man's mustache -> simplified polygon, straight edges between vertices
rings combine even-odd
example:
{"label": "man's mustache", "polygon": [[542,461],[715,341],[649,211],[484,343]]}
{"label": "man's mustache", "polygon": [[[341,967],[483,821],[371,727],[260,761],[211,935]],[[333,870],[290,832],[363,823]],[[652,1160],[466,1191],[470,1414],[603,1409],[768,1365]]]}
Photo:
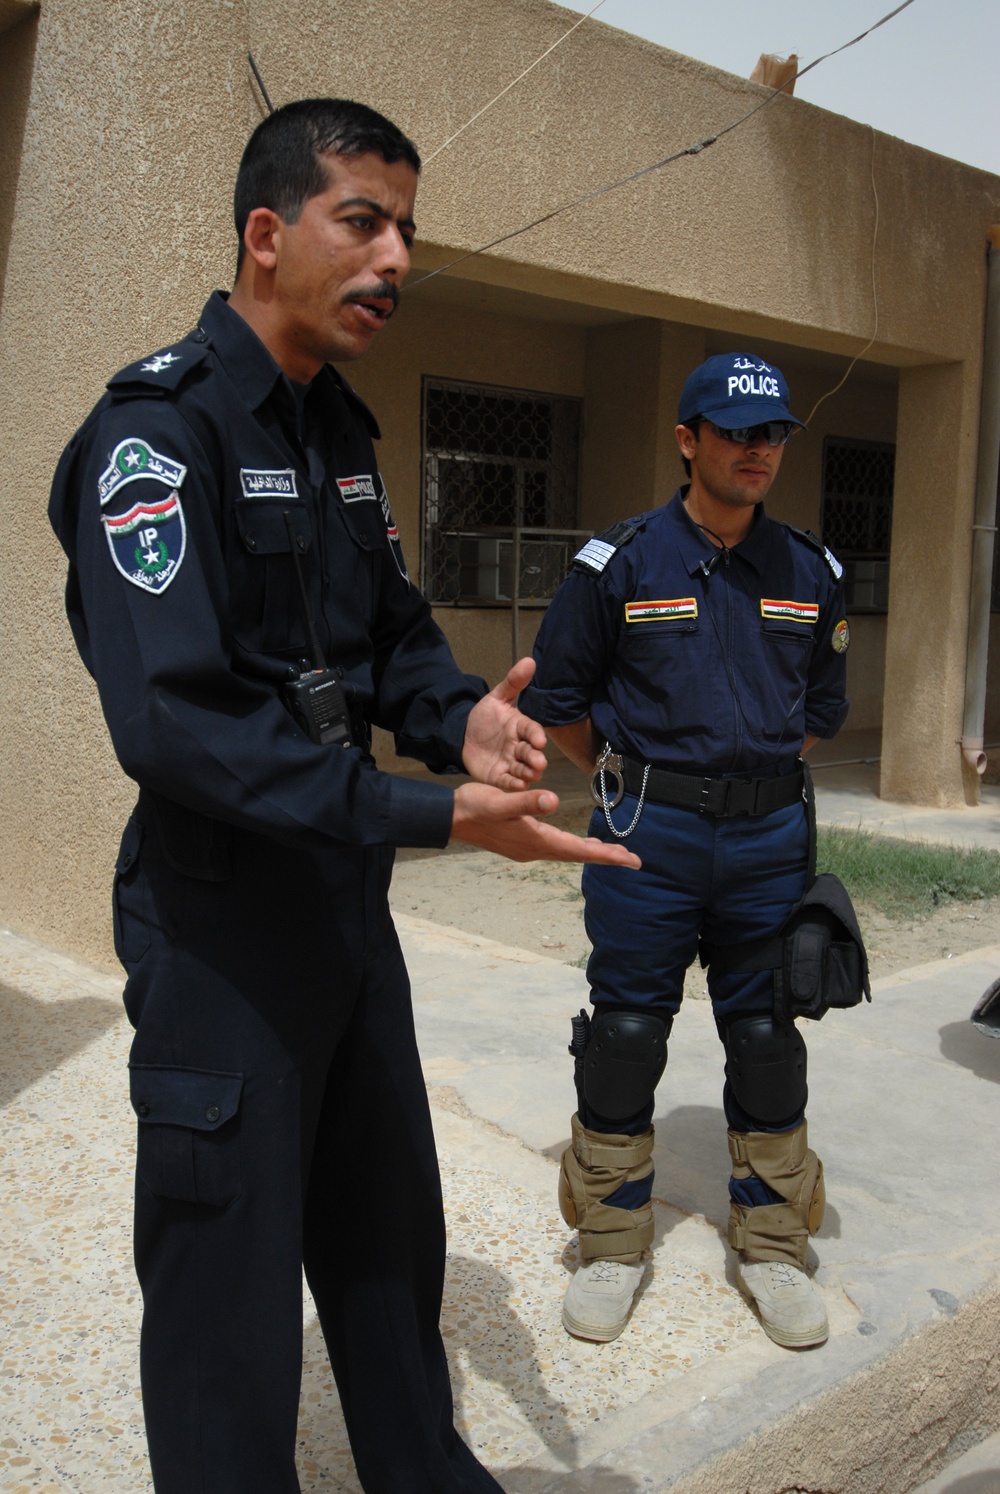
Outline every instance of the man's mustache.
{"label": "man's mustache", "polygon": [[345,302],[354,303],[375,300],[389,300],[392,304],[392,311],[389,315],[393,314],[398,307],[400,299],[400,292],[398,287],[393,283],[383,279],[370,288],[359,289],[348,293],[344,298]]}

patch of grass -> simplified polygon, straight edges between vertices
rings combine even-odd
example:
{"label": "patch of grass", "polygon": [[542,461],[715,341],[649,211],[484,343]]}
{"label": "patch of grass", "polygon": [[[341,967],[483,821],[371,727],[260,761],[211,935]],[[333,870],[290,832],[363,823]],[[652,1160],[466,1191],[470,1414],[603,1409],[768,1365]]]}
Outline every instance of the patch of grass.
{"label": "patch of grass", "polygon": [[817,872],[833,872],[841,878],[853,899],[875,907],[887,917],[900,919],[929,912],[944,901],[970,901],[1000,897],[1000,853],[981,848],[964,848],[876,836],[866,831],[819,825],[817,841]]}

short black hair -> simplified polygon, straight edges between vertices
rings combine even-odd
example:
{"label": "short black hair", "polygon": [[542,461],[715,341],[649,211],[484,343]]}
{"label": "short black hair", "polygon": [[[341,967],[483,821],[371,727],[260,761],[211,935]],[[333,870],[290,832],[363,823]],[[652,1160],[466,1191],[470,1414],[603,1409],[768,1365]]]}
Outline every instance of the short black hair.
{"label": "short black hair", "polygon": [[267,207],[288,223],[296,222],[306,201],[326,190],[329,180],[323,156],[329,153],[351,157],[374,152],[390,165],[403,159],[419,174],[421,163],[416,147],[393,122],[367,106],[350,100],[319,98],[290,102],[263,120],[252,133],[243,154],[234,189],[234,218],[238,241],[237,275],[245,254],[244,233],[249,214],[257,207]]}
{"label": "short black hair", "polygon": [[[694,436],[697,442],[700,438],[699,432],[701,424],[704,417],[698,416],[688,421],[682,423]],[[690,460],[682,455],[682,462],[685,473],[689,479],[691,476],[691,465]]]}

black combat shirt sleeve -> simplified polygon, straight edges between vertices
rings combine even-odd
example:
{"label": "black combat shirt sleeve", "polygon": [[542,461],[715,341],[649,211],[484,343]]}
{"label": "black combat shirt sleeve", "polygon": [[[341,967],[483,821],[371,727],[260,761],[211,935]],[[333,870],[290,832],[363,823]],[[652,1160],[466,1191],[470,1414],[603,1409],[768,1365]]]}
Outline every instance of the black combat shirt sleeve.
{"label": "black combat shirt sleeve", "polygon": [[[84,662],[95,678],[115,750],[124,771],[142,785],[190,808],[292,843],[444,845],[450,834],[454,795],[445,785],[420,783],[380,772],[356,750],[312,744],[293,722],[274,683],[235,668],[218,502],[206,453],[176,407],[165,399],[139,398],[101,404],[67,448],[56,472],[49,515],[71,563],[66,596],[71,625]],[[403,734],[416,732],[428,756],[444,760],[457,749],[475,694],[439,639],[425,629],[426,604],[416,593],[407,623],[383,623],[377,643],[380,683],[378,716]],[[132,436],[187,468],[176,492],[183,518],[183,540],[174,526],[172,546],[181,557],[168,584],[156,591],[130,581],[115,562],[105,519],[125,516],[137,505],[162,505],[171,488],[151,477],[133,478],[101,506],[99,482],[117,445]]]}

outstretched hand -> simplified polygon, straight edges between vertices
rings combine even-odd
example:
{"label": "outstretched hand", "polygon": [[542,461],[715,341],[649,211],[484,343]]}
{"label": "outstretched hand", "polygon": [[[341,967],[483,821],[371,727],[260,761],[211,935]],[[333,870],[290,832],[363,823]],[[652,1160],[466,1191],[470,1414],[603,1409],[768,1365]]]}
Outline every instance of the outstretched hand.
{"label": "outstretched hand", "polygon": [[543,750],[547,738],[542,727],[517,709],[516,702],[519,693],[528,685],[535,671],[534,661],[527,656],[518,661],[510,670],[503,681],[477,703],[468,716],[462,756],[465,769],[476,782],[509,791],[521,790],[541,777],[547,765]]}
{"label": "outstretched hand", "polygon": [[574,862],[595,862],[634,868],[641,867],[640,859],[620,844],[609,845],[595,838],[583,838],[548,825],[536,817],[551,814],[558,808],[559,798],[549,790],[504,791],[488,785],[469,783],[456,789],[452,837],[517,861],[548,860]]}

